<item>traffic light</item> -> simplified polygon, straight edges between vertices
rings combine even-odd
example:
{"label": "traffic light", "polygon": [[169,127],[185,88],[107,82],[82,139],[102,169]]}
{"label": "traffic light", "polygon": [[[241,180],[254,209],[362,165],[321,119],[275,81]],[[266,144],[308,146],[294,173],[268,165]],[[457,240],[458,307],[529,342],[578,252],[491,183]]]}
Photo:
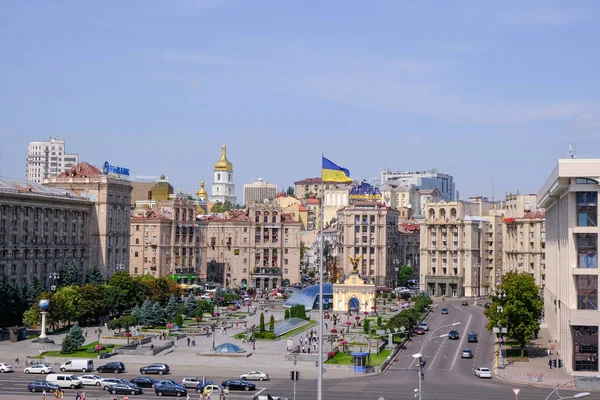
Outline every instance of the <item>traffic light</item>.
{"label": "traffic light", "polygon": [[414,389],[414,397],[417,398],[419,397],[419,389]]}
{"label": "traffic light", "polygon": [[290,379],[293,381],[298,381],[299,379],[300,374],[299,371],[291,371],[290,374]]}
{"label": "traffic light", "polygon": [[555,369],[557,366],[557,361],[558,360],[554,359],[552,361],[552,365]]}
{"label": "traffic light", "polygon": [[563,366],[563,361],[564,360],[560,359],[558,361],[558,368],[562,368]]}

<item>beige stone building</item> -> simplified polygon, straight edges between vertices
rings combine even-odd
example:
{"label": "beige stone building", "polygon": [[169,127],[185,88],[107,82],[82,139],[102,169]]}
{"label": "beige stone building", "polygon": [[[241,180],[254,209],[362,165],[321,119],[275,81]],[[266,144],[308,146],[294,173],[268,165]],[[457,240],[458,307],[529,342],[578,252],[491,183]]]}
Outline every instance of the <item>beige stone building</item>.
{"label": "beige stone building", "polygon": [[65,262],[72,263],[79,268],[83,277],[90,266],[90,233],[94,203],[88,199],[68,190],[45,187],[34,182],[0,177],[0,276],[5,276],[15,284],[22,287],[36,278],[42,282],[47,290],[57,283],[50,274],[57,273]]}
{"label": "beige stone building", "polygon": [[129,269],[130,221],[131,194],[132,186],[129,181],[110,175],[105,175],[102,171],[86,162],[82,162],[69,170],[64,172],[57,176],[45,179],[44,185],[49,187],[66,189],[74,192],[93,201],[94,205],[91,215],[90,228],[90,263],[92,267],[97,267],[108,277],[118,270]]}
{"label": "beige stone building", "polygon": [[261,178],[259,178],[251,184],[244,184],[243,191],[243,203],[246,207],[250,204],[262,202],[266,200],[270,201],[275,199],[277,192],[277,185],[268,183]]}
{"label": "beige stone building", "polygon": [[197,283],[199,278],[200,250],[199,227],[196,221],[196,203],[183,196],[172,195],[171,199],[154,202],[138,202],[132,214],[131,222],[130,257],[130,274],[135,275],[151,274],[156,277],[169,276],[177,282],[185,284]]}
{"label": "beige stone building", "polygon": [[546,209],[546,276],[544,290],[544,319],[551,336],[556,355],[563,360],[566,371],[578,376],[593,376],[599,372],[598,357],[600,314],[598,310],[598,196],[600,190],[600,159],[560,159],[557,165],[538,193],[538,207]]}
{"label": "beige stone building", "polygon": [[132,205],[135,206],[135,203],[139,201],[155,201],[168,200],[174,192],[173,188],[169,183],[167,178],[162,174],[159,178],[152,182],[142,181],[133,181],[131,182],[133,190],[132,189],[131,199]]}
{"label": "beige stone building", "polygon": [[449,202],[427,203],[425,211],[425,219],[420,225],[420,242],[421,246],[420,267],[420,285],[422,290],[433,296],[463,297],[471,297],[488,294],[492,290],[495,273],[494,268],[497,261],[497,254],[501,235],[496,234],[500,216],[489,216],[494,207],[492,203],[483,198],[474,198],[467,202]]}
{"label": "beige stone building", "polygon": [[401,186],[394,184],[390,180],[381,190],[383,200],[387,206],[397,209],[404,209],[406,214],[406,219],[411,218],[413,213],[419,213],[420,198],[418,189],[415,185]]}
{"label": "beige stone building", "polygon": [[301,230],[304,231],[308,229],[308,209],[304,206],[300,200],[294,197],[288,196],[282,191],[275,199],[276,204],[280,207],[283,213],[289,214],[294,221],[301,223]]}
{"label": "beige stone building", "polygon": [[307,210],[307,230],[311,231],[320,230],[321,224],[321,213],[320,209],[321,205],[319,200],[315,198],[309,198],[302,201]]}
{"label": "beige stone building", "polygon": [[[398,232],[399,230],[399,241],[398,245],[400,250],[399,258],[399,262],[396,263],[395,269],[403,265],[409,265],[413,271],[413,278],[419,278],[420,264],[420,225],[406,221],[404,221],[399,223]],[[395,271],[396,276],[399,271]]]}
{"label": "beige stone building", "polygon": [[[337,212],[350,204],[349,193],[351,188],[347,185],[341,185],[337,186],[328,184],[324,191],[324,205],[323,216],[325,225],[328,225],[333,219],[337,219]],[[319,230],[321,226],[317,225],[316,229]],[[318,219],[320,222],[320,217]]]}
{"label": "beige stone building", "polygon": [[531,273],[535,277],[536,283],[542,291],[545,284],[546,275],[545,254],[545,210],[537,208],[537,196],[533,194],[526,195],[514,194],[508,194],[502,216],[503,226],[503,258],[502,263],[503,273],[511,270]]}
{"label": "beige stone building", "polygon": [[265,290],[300,282],[300,240],[301,224],[295,221],[274,202],[270,203],[257,203],[249,206],[248,211],[234,211],[225,213],[222,217],[216,216],[203,217],[199,219],[201,247],[207,251],[202,258],[201,274],[206,275],[207,281],[219,283],[227,287],[255,287]]}
{"label": "beige stone building", "polygon": [[347,275],[352,271],[352,265],[349,258],[355,258],[360,257],[359,272],[363,278],[377,285],[393,285],[396,277],[394,260],[399,259],[400,250],[397,245],[399,240],[398,235],[398,221],[399,215],[398,211],[379,203],[366,202],[353,204],[338,211],[338,264]]}

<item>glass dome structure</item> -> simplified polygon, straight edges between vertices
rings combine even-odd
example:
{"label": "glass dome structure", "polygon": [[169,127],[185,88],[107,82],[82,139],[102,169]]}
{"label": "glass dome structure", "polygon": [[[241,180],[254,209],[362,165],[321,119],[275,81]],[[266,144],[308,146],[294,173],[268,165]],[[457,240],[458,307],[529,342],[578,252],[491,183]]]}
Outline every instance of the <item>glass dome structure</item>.
{"label": "glass dome structure", "polygon": [[[301,290],[293,295],[283,304],[286,309],[299,304],[304,305],[306,311],[318,309],[319,285],[312,285]],[[328,305],[333,303],[333,284],[329,283],[324,283],[323,285],[324,309],[328,309]]]}
{"label": "glass dome structure", "polygon": [[214,351],[218,353],[243,353],[246,351],[237,345],[230,343],[224,343],[216,347]]}

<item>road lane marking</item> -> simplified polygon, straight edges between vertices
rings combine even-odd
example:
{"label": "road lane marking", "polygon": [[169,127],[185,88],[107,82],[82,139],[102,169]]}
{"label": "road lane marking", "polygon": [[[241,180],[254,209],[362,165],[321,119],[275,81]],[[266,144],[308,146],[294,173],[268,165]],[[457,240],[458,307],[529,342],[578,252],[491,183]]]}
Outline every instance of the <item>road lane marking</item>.
{"label": "road lane marking", "polygon": [[[459,353],[462,351],[462,347],[464,342],[465,336],[462,336],[460,340],[459,341],[459,345],[450,368],[449,370],[452,371],[458,358]],[[469,317],[464,332],[468,332],[468,328],[470,324],[472,317],[473,314],[469,314]]]}

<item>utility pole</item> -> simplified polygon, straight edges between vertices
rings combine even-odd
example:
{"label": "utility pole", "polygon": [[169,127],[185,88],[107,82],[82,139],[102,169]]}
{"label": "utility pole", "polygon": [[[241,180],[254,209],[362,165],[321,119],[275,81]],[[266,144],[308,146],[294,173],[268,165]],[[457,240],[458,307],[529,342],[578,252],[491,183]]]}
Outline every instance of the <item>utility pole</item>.
{"label": "utility pole", "polygon": [[[293,384],[293,400],[296,400],[296,383],[297,379],[294,379]],[[297,363],[297,353],[294,353],[294,370],[295,370]]]}
{"label": "utility pole", "polygon": [[421,400],[422,400],[422,383],[423,375],[422,368],[423,366],[422,357],[423,356],[419,357],[419,361],[418,378],[419,385],[418,386],[418,399]]}

